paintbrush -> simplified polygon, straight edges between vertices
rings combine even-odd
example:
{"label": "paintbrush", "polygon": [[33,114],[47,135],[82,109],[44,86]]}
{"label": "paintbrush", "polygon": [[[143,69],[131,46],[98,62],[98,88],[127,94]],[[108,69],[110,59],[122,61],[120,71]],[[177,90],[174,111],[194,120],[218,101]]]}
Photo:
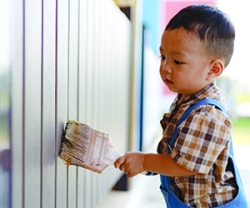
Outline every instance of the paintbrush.
{"label": "paintbrush", "polygon": [[65,135],[63,139],[60,151],[60,157],[64,161],[66,165],[73,165],[82,167],[98,173],[102,173],[102,172],[108,165],[113,164],[115,160],[121,156],[119,152],[114,146],[108,134],[95,129],[85,124],[78,122],[74,120],[69,120],[66,125],[65,130]]}

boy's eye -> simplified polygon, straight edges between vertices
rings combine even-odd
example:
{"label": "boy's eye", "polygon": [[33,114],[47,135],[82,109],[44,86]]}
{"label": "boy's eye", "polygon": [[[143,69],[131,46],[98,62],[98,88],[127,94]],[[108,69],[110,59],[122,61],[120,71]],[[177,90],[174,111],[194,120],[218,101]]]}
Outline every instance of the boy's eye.
{"label": "boy's eye", "polygon": [[163,60],[164,59],[166,58],[162,55],[160,55],[159,58]]}
{"label": "boy's eye", "polygon": [[181,65],[183,62],[176,60],[174,60],[174,63],[178,65]]}

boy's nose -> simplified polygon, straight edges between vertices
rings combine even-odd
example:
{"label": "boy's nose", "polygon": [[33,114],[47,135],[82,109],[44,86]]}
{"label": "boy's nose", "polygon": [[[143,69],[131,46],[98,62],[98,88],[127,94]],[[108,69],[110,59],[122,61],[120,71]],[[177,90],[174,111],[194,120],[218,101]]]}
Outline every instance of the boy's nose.
{"label": "boy's nose", "polygon": [[166,61],[166,63],[162,65],[162,70],[165,72],[171,73],[172,72],[170,67],[168,63]]}

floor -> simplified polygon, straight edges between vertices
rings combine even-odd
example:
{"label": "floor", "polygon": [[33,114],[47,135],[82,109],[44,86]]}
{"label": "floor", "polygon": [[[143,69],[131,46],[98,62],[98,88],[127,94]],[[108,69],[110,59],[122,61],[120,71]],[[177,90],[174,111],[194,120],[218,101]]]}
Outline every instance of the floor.
{"label": "floor", "polygon": [[131,190],[127,192],[119,191],[114,191],[110,192],[108,196],[102,201],[98,207],[99,208],[111,208],[115,207],[122,208],[141,208],[139,207],[148,208],[156,207],[159,208],[165,208],[165,203],[160,191],[158,187],[159,187],[159,177],[155,176],[153,176],[137,175],[135,180],[134,185]]}
{"label": "floor", "polygon": [[[101,202],[97,208],[111,208],[115,207],[122,208],[139,208],[141,207],[146,208],[150,208],[154,207],[159,208],[165,208],[164,200],[161,193],[159,189],[159,177],[153,176],[137,175],[132,181],[133,186],[130,191],[125,192],[121,191],[111,191],[105,199]],[[249,161],[250,155],[250,145],[242,145],[238,144],[234,146],[235,156],[242,178],[244,185],[245,191],[248,198],[249,204],[250,206],[250,165]]]}

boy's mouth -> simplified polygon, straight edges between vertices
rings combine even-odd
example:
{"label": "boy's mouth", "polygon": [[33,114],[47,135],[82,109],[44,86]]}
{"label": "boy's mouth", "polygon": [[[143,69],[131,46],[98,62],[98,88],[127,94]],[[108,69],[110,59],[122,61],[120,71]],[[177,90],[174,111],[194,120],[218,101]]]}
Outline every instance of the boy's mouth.
{"label": "boy's mouth", "polygon": [[169,80],[171,79],[165,78],[164,81],[167,85],[172,85],[173,83],[173,81]]}

